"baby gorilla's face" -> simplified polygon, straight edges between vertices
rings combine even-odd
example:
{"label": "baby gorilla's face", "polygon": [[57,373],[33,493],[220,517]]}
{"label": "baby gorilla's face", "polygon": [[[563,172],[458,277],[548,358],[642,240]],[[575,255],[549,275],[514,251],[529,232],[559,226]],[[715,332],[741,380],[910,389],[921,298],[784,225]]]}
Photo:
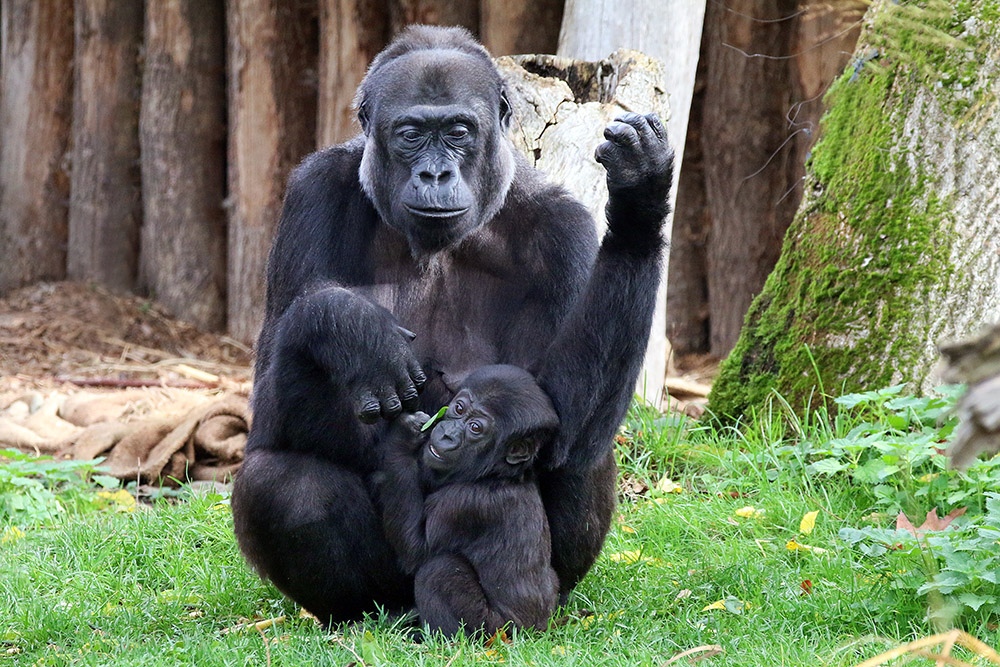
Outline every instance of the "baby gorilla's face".
{"label": "baby gorilla's face", "polygon": [[433,429],[423,452],[423,463],[427,468],[440,472],[457,472],[481,467],[482,463],[494,457],[490,456],[491,450],[497,450],[496,419],[468,388],[464,388],[454,397],[441,421]]}

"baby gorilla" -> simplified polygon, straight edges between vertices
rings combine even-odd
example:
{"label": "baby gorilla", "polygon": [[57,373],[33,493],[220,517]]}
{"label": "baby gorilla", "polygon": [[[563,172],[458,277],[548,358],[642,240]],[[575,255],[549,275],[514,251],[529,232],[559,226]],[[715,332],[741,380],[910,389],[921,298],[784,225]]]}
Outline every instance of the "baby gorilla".
{"label": "baby gorilla", "polygon": [[491,635],[504,626],[544,629],[558,599],[558,578],[551,565],[550,531],[532,469],[536,453],[555,436],[559,422],[551,401],[528,372],[510,365],[485,366],[473,372],[450,402],[442,421],[434,426],[428,439],[421,429],[429,417],[423,413],[403,415],[393,422],[384,445],[386,460],[379,490],[383,511],[385,532],[407,573],[415,574],[415,600],[421,620],[433,630],[452,636],[461,631]]}

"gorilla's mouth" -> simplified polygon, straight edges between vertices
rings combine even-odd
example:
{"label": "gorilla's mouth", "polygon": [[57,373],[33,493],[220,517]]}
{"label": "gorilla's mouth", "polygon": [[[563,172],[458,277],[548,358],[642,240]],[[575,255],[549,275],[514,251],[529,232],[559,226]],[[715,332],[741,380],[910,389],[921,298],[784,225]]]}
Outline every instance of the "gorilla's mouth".
{"label": "gorilla's mouth", "polygon": [[468,207],[453,209],[448,209],[433,207],[427,207],[427,208],[412,206],[408,204],[403,204],[408,212],[417,217],[437,219],[448,219],[458,217],[466,213],[470,209]]}
{"label": "gorilla's mouth", "polygon": [[438,451],[432,444],[428,443],[428,450],[432,456],[439,460],[443,461],[444,459]]}

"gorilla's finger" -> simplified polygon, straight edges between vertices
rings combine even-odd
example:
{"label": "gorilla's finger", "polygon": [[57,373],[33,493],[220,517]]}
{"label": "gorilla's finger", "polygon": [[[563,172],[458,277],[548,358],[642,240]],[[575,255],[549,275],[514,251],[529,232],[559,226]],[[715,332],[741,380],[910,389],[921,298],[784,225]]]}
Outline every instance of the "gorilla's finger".
{"label": "gorilla's finger", "polygon": [[604,134],[605,138],[614,143],[627,146],[638,146],[640,141],[639,134],[635,127],[629,124],[618,122],[614,122],[605,129]]}
{"label": "gorilla's finger", "polygon": [[380,412],[380,405],[378,399],[370,392],[364,392],[355,405],[359,405],[358,416],[363,423],[370,424],[374,424],[378,420]]}
{"label": "gorilla's finger", "polygon": [[631,125],[635,125],[641,121],[643,117],[639,114],[634,112],[627,112],[617,116],[614,120],[618,122],[626,123]]}
{"label": "gorilla's finger", "polygon": [[616,150],[615,144],[610,141],[604,141],[595,150],[595,159],[597,162],[606,166],[613,161],[612,152]]}
{"label": "gorilla's finger", "polygon": [[401,326],[396,325],[397,331],[405,338],[410,342],[416,339],[417,335],[413,332]]}
{"label": "gorilla's finger", "polygon": [[398,416],[402,411],[402,404],[397,394],[393,391],[388,391],[380,395],[379,400],[381,407],[381,416],[386,419],[392,419]]}
{"label": "gorilla's finger", "polygon": [[402,403],[403,410],[407,412],[416,412],[419,407],[419,393],[414,385],[411,381],[407,380],[397,387],[397,394]]}
{"label": "gorilla's finger", "polygon": [[408,373],[412,381],[418,392],[422,391],[427,379],[426,375],[418,363],[413,359],[408,365]]}
{"label": "gorilla's finger", "polygon": [[666,130],[661,121],[658,115],[654,113],[651,113],[644,116],[649,126],[653,131],[653,132],[659,140],[664,140],[667,136]]}

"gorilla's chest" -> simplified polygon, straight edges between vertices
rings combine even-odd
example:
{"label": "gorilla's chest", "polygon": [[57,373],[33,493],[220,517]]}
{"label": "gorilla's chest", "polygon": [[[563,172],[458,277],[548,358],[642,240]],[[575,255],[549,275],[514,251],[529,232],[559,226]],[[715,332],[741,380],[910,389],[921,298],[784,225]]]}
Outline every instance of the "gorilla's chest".
{"label": "gorilla's chest", "polygon": [[517,316],[518,303],[525,298],[525,290],[512,273],[490,271],[486,262],[477,261],[475,257],[456,257],[443,254],[422,262],[389,263],[376,267],[372,283],[363,289],[370,298],[393,313],[401,325],[417,334],[413,346],[425,370],[432,379],[437,375],[452,394],[468,373],[479,366],[501,362],[505,332],[510,330],[502,323]]}

